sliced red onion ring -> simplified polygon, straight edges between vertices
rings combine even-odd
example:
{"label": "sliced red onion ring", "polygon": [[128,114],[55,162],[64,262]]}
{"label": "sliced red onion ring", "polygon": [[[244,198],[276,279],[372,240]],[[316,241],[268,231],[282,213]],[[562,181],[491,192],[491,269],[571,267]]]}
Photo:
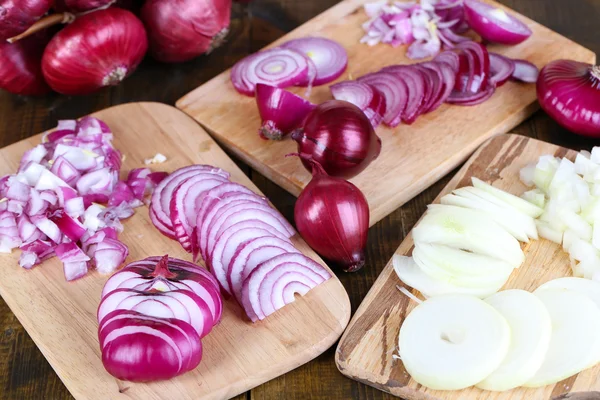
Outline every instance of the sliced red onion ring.
{"label": "sliced red onion ring", "polygon": [[381,93],[369,84],[356,81],[343,81],[330,86],[330,91],[335,99],[349,102],[355,105],[361,109],[369,119],[374,128],[380,124],[385,113],[386,106],[385,99]]}
{"label": "sliced red onion ring", "polygon": [[247,95],[253,95],[256,83],[262,83],[281,88],[292,86],[306,81],[308,74],[308,63],[304,55],[294,50],[279,48],[265,50],[254,54],[240,61],[232,68],[231,75],[232,82],[236,90],[241,93]]}
{"label": "sliced red onion ring", "polygon": [[408,97],[408,89],[405,82],[391,73],[383,72],[379,72],[361,76],[357,81],[371,85],[376,89],[384,96],[386,103],[386,111],[382,121],[390,127],[394,127],[400,124],[402,114],[406,106]]}
{"label": "sliced red onion ring", "polygon": [[515,67],[512,77],[513,78],[523,82],[530,83],[536,83],[539,75],[539,69],[535,65],[528,61],[519,59],[512,59]]}
{"label": "sliced red onion ring", "polygon": [[513,16],[507,13],[503,9],[475,0],[465,0],[464,4],[465,18],[471,28],[487,41],[505,44],[517,44],[522,42],[528,38],[532,33],[531,29]]}
{"label": "sliced red onion ring", "polygon": [[459,90],[475,93],[485,90],[489,82],[489,77],[490,61],[487,49],[479,43],[468,41],[457,44],[456,48],[464,53],[469,61],[469,66],[470,70],[469,77],[465,87]]}
{"label": "sliced red onion ring", "polygon": [[298,252],[287,239],[270,235],[266,235],[249,240],[240,245],[233,256],[229,264],[227,271],[227,278],[233,294],[239,303],[242,304],[242,287],[243,283],[248,276],[257,266],[270,259],[281,254]]}
{"label": "sliced red onion ring", "polygon": [[455,73],[458,72],[460,62],[458,54],[452,51],[442,51],[434,57],[433,61],[438,62],[442,62],[448,64],[452,68]]}
{"label": "sliced red onion ring", "polygon": [[451,95],[445,100],[448,103],[464,106],[472,106],[480,104],[484,102],[490,98],[494,94],[495,90],[494,86],[490,84],[485,90],[480,91],[476,93],[464,92],[453,91]]}
{"label": "sliced red onion ring", "polygon": [[[346,70],[348,59],[346,51],[340,44],[332,40],[321,37],[304,37],[285,42],[281,47],[295,50],[307,57],[313,62],[316,69],[316,76],[311,84],[318,85],[328,83],[338,78]],[[307,85],[310,83],[308,78],[297,85]]]}
{"label": "sliced red onion ring", "polygon": [[275,257],[263,263],[251,272],[243,284],[242,295],[242,302],[245,310],[252,321],[261,320],[286,304],[294,300],[293,292],[285,294],[285,286],[296,283],[301,284],[293,286],[300,293],[304,293],[330,278],[329,272],[319,264],[304,255],[296,253],[287,253]]}
{"label": "sliced red onion ring", "polygon": [[510,59],[502,55],[493,52],[489,52],[490,64],[490,81],[497,87],[502,86],[513,74],[515,70],[515,66],[514,62]]}
{"label": "sliced red onion ring", "polygon": [[389,72],[394,74],[405,82],[408,90],[408,96],[407,103],[402,115],[402,121],[408,124],[412,124],[420,114],[425,97],[425,77],[415,66],[405,65],[395,65],[383,68],[383,71]]}

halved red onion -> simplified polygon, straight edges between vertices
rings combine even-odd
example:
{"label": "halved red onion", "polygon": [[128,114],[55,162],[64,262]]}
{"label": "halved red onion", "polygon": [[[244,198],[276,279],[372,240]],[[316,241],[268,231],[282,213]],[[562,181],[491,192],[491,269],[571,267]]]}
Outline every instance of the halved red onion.
{"label": "halved red onion", "polygon": [[304,255],[296,253],[287,253],[275,257],[263,263],[251,272],[243,284],[242,293],[242,304],[246,312],[252,321],[261,320],[295,299],[293,293],[284,294],[286,286],[291,285],[302,295],[319,284],[330,278],[329,272],[319,264]]}
{"label": "halved red onion", "polygon": [[249,240],[240,245],[232,257],[227,270],[227,278],[233,294],[239,303],[242,304],[242,289],[243,283],[251,272],[259,265],[268,260],[276,256],[287,253],[296,253],[299,251],[286,239],[270,235],[266,235]]}
{"label": "halved red onion", "polygon": [[227,178],[214,174],[198,174],[184,180],[174,191],[170,201],[170,216],[175,237],[186,251],[191,252],[191,237],[193,230],[196,226],[196,219],[201,203],[203,194],[207,191],[219,185],[228,181]]}
{"label": "halved red onion", "polygon": [[70,242],[68,243],[62,243],[55,247],[55,252],[57,256],[63,264],[64,273],[66,281],[71,281],[82,277],[88,273],[88,263],[90,259],[74,242]]}
{"label": "halved red onion", "polygon": [[222,214],[212,222],[208,231],[207,240],[207,246],[204,251],[206,255],[210,255],[214,246],[216,240],[223,232],[227,228],[237,223],[242,221],[259,219],[278,230],[280,233],[289,237],[293,236],[295,232],[290,224],[283,218],[280,213],[268,205],[264,205],[257,203],[242,203],[229,208]]}
{"label": "halved red onion", "polygon": [[251,239],[265,235],[270,235],[283,239],[287,239],[286,235],[279,232],[273,227],[258,219],[252,219],[237,223],[224,230],[215,243],[213,250],[209,256],[207,261],[213,274],[221,284],[221,288],[227,293],[231,295],[232,291],[227,278],[228,266],[238,247],[243,243]]}
{"label": "halved red onion", "polygon": [[[347,66],[348,58],[346,50],[338,43],[332,40],[321,37],[305,37],[303,38],[293,39],[282,44],[281,47],[295,50],[302,54],[313,62],[316,69],[316,76],[311,84],[318,85],[328,83],[338,78],[345,70]],[[304,82],[296,83],[299,85],[308,85],[310,80],[306,79]]]}
{"label": "halved red onion", "polygon": [[279,48],[274,48],[261,51],[239,61],[233,68],[231,72],[231,80],[236,90],[241,93],[247,95],[253,95],[256,83],[262,83],[282,88],[296,85],[305,81],[308,75],[308,63],[304,55],[294,50]]}
{"label": "halved red onion", "polygon": [[517,44],[522,42],[528,38],[532,33],[531,29],[526,25],[513,16],[507,13],[501,8],[475,0],[465,0],[464,5],[465,17],[470,27],[484,39],[488,41],[504,44]]}
{"label": "halved red onion", "polygon": [[285,90],[261,83],[256,84],[256,101],[262,124],[259,130],[259,134],[262,138],[274,140],[279,140],[296,128],[300,126],[307,114],[315,108],[315,105],[299,96]]}
{"label": "halved red onion", "polygon": [[515,65],[513,61],[507,57],[493,52],[489,52],[490,64],[490,81],[497,87],[501,86],[511,77],[515,70]]}
{"label": "halved red onion", "polygon": [[528,61],[519,59],[513,59],[513,61],[515,68],[512,74],[512,78],[516,79],[523,82],[530,83],[536,83],[539,75],[539,69],[535,65]]}
{"label": "halved red onion", "polygon": [[378,72],[365,75],[359,78],[358,81],[371,85],[384,96],[386,103],[386,111],[382,121],[390,127],[394,127],[400,124],[402,114],[406,106],[408,98],[408,89],[405,82],[397,77],[395,74],[384,72]]}
{"label": "halved red onion", "polygon": [[170,202],[174,191],[181,182],[190,177],[199,173],[204,173],[220,175],[228,179],[229,174],[221,169],[205,165],[192,165],[176,170],[158,184],[153,193],[150,208],[150,217],[154,225],[166,236],[175,239],[175,235],[172,227],[172,223],[170,217]]}
{"label": "halved red onion", "polygon": [[374,128],[378,126],[381,122],[386,109],[386,105],[384,96],[372,86],[366,83],[362,83],[357,81],[343,81],[330,86],[330,91],[335,99],[349,102],[355,105],[361,109],[369,119]]}

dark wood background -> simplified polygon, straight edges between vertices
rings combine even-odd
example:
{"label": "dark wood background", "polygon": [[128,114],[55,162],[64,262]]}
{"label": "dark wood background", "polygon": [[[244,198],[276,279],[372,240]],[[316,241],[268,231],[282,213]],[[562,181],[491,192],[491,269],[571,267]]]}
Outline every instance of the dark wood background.
{"label": "dark wood background", "polygon": [[[254,0],[250,8],[252,18],[242,18],[243,12],[235,6],[236,16],[232,22],[232,31],[226,44],[209,55],[184,64],[168,65],[146,59],[135,73],[119,86],[103,90],[93,95],[82,97],[68,97],[54,94],[41,98],[19,97],[0,91],[0,146],[5,146],[55,126],[57,119],[73,119],[117,104],[139,101],[155,101],[171,104],[188,92],[232,65],[240,58],[255,51],[335,4],[337,0]],[[46,400],[71,399],[71,396],[4,301],[0,297],[0,399],[42,399]],[[342,376],[334,365],[335,346],[311,362],[236,398],[261,400],[276,399],[388,399],[394,397]],[[353,310],[357,308],[378,275],[409,230],[454,173],[446,177],[374,226],[369,232],[366,267],[354,274],[338,274],[350,296]],[[499,0],[505,4],[598,53],[600,49],[600,0]],[[584,139],[570,134],[548,118],[542,111],[513,130],[518,133],[572,148],[588,148],[600,142]],[[292,222],[294,200],[292,196],[246,166],[241,167],[287,218]]]}

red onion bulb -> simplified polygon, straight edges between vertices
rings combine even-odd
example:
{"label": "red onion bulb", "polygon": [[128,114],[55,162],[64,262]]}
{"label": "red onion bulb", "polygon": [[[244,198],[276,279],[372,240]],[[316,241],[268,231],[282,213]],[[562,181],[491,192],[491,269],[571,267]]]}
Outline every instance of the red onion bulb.
{"label": "red onion bulb", "polygon": [[[291,137],[298,142],[298,152],[309,156],[320,164],[329,175],[347,178],[354,177],[362,171],[381,153],[381,140],[376,134],[368,117],[356,106],[348,102],[339,100],[331,100],[320,104],[311,112],[307,115],[302,128],[294,132]],[[310,171],[314,168],[305,158],[302,158],[303,165]]]}
{"label": "red onion bulb", "polygon": [[561,125],[573,132],[581,135],[600,138],[600,66],[596,66],[571,60],[556,60],[547,64],[541,71],[537,80],[537,91],[538,99],[542,109]]}
{"label": "red onion bulb", "polygon": [[110,8],[83,15],[59,32],[49,43],[44,53],[42,61],[42,70],[46,80],[52,89],[62,94],[75,95],[87,94],[106,86],[116,85],[134,71],[143,58],[148,47],[148,43],[144,26],[136,16],[127,10],[116,8]]}
{"label": "red onion bulb", "polygon": [[142,8],[141,17],[149,33],[151,55],[159,61],[173,63],[187,61],[212,50],[221,45],[228,31],[231,9],[231,0],[148,0]]}
{"label": "red onion bulb", "polygon": [[325,258],[338,264],[347,272],[353,272],[363,267],[365,262],[364,249],[366,245],[369,222],[369,209],[367,201],[363,193],[353,184],[340,178],[328,176],[319,163],[308,157],[301,155],[302,159],[312,167],[312,179],[297,199],[294,211],[295,222],[299,232],[307,243],[318,253]]}
{"label": "red onion bulb", "polygon": [[40,18],[48,12],[53,2],[52,0],[0,0],[0,42],[24,32]]}
{"label": "red onion bulb", "polygon": [[51,90],[44,79],[41,68],[41,61],[45,46],[49,40],[47,36],[43,34],[36,34],[36,35],[28,37],[11,44],[4,41],[0,41],[0,88],[12,93],[22,95],[42,95],[47,93]]}

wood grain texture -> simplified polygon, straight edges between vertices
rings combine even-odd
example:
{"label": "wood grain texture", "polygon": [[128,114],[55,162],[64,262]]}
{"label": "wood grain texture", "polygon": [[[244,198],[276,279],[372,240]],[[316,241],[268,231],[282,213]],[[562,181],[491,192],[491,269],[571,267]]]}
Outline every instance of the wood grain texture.
{"label": "wood grain texture", "polygon": [[[427,389],[412,380],[404,368],[401,361],[391,356],[398,353],[397,340],[401,323],[416,304],[399,292],[395,285],[404,285],[395,274],[390,260],[360,306],[339,343],[336,353],[336,362],[340,371],[349,377],[410,400],[432,399],[463,400],[487,399],[492,400],[544,400],[571,392],[600,389],[600,365],[557,383],[536,389],[519,388],[504,392],[491,392],[473,388],[457,391],[436,391]],[[452,179],[433,202],[439,203],[440,197],[456,188],[471,185],[471,177],[475,176],[513,194],[519,195],[528,189],[519,181],[519,171],[526,165],[537,160],[542,155],[547,154],[574,159],[576,152],[555,145],[517,135],[501,135],[492,139],[479,149]],[[523,245],[526,257],[522,266],[513,272],[503,289],[516,288],[531,291],[543,283],[556,278],[572,275],[568,255],[560,246],[542,239]],[[410,255],[414,246],[410,232],[395,253],[402,255]]]}
{"label": "wood grain texture", "polygon": [[[232,300],[226,301],[222,321],[203,341],[203,360],[197,369],[180,377],[168,381],[145,384],[137,384],[116,380],[103,369],[98,341],[96,313],[102,288],[107,278],[94,272],[75,282],[66,282],[58,258],[52,258],[30,271],[20,268],[17,263],[20,252],[15,250],[11,255],[2,255],[2,278],[0,282],[0,293],[74,397],[78,399],[222,399],[234,396],[305,363],[325,351],[339,338],[350,318],[350,306],[347,294],[335,276],[265,320],[255,324],[247,320],[242,309]],[[115,145],[125,156],[123,171],[142,166],[144,160],[160,150],[169,160],[153,169],[170,171],[189,164],[210,164],[224,169],[231,173],[232,180],[261,193],[205,132],[190,118],[172,107],[155,103],[134,103],[105,110],[95,114],[110,126],[115,136]],[[129,261],[164,254],[185,259],[191,258],[177,243],[161,235],[149,221],[147,206],[137,209],[133,217],[124,222],[124,232],[119,236],[130,249]],[[16,171],[22,153],[41,141],[39,135],[0,150],[0,175]],[[318,256],[296,235],[292,240],[301,251],[322,263]]]}
{"label": "wood grain texture", "polygon": [[[369,202],[372,225],[383,218],[464,161],[482,143],[494,135],[507,132],[532,114],[537,109],[535,85],[510,82],[499,89],[491,99],[475,107],[444,105],[434,112],[421,116],[411,126],[401,125],[395,128],[380,127],[376,130],[383,143],[381,155],[364,171],[352,180],[363,192]],[[232,87],[229,69],[179,100],[176,105],[194,118],[208,130],[216,140],[258,171],[291,193],[297,196],[310,179],[310,175],[297,159],[283,156],[296,150],[296,143],[289,138],[282,141],[265,141],[257,135],[260,120],[254,98],[241,95]],[[289,39],[311,35],[322,36],[336,40],[346,48],[349,56],[348,69],[337,81],[355,78],[388,65],[412,63],[405,55],[406,45],[396,49],[386,45],[372,47],[358,43],[364,33],[360,25],[368,19],[361,5],[371,0],[344,0],[267,47],[274,47]],[[543,26],[523,16],[518,17],[532,29],[534,35],[518,46],[489,46],[490,50],[512,57],[524,58],[541,67],[551,60],[566,57],[591,63],[596,59],[592,52]],[[327,84],[313,89],[310,100],[317,104],[332,97]],[[304,88],[294,88],[294,93],[304,93]]]}

